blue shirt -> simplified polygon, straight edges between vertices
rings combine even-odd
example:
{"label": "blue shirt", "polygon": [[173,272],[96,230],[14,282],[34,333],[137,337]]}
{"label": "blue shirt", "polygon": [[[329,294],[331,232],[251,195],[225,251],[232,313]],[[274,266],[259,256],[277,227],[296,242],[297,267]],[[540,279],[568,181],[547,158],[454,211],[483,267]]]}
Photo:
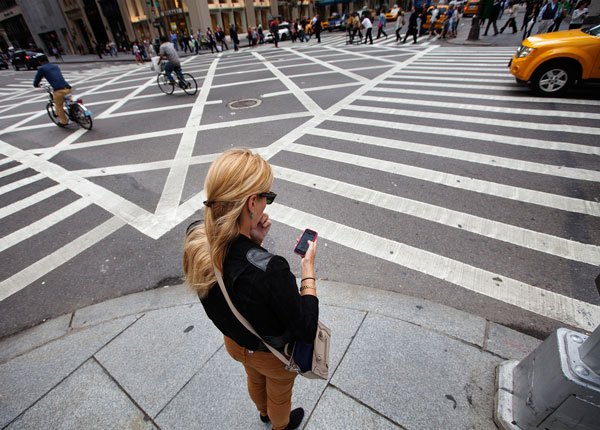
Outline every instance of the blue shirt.
{"label": "blue shirt", "polygon": [[54,90],[58,90],[66,88],[70,86],[64,78],[59,67],[56,64],[47,63],[38,68],[36,75],[33,82],[33,86],[36,87],[38,86],[42,78],[44,78],[47,80]]}

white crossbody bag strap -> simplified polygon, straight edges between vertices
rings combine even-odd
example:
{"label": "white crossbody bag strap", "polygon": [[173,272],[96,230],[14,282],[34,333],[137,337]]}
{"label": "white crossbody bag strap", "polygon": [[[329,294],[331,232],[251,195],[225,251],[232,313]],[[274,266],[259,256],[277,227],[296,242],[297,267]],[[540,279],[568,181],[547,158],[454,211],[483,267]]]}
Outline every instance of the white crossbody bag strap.
{"label": "white crossbody bag strap", "polygon": [[247,329],[261,340],[274,355],[281,361],[285,364],[289,366],[290,364],[290,360],[286,359],[285,356],[266,342],[264,340],[254,329],[250,323],[241,315],[235,307],[230,298],[225,287],[222,276],[221,272],[214,266],[214,271],[219,285],[224,296],[231,310],[236,317],[242,324]]}

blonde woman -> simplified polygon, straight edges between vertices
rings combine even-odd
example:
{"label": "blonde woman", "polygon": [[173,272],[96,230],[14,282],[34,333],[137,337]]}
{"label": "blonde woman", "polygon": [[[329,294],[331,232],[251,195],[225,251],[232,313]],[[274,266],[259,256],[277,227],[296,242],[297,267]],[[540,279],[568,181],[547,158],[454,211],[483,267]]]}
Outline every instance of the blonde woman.
{"label": "blonde woman", "polygon": [[300,293],[288,263],[283,257],[271,254],[260,246],[271,228],[271,221],[264,209],[277,197],[272,191],[273,175],[270,165],[258,155],[246,149],[233,149],[225,152],[211,165],[205,180],[206,201],[204,223],[197,222],[189,226],[184,248],[183,265],[187,282],[198,294],[208,316],[224,335],[225,347],[233,359],[242,363],[246,371],[248,391],[260,414],[260,420],[265,423],[271,421],[274,430],[298,428],[305,413],[301,407],[291,411],[292,390],[296,374],[285,370],[283,363],[269,351],[265,345],[242,325],[232,313],[217,283],[214,271],[215,267],[222,272],[226,289],[235,307],[267,342],[277,349],[282,351],[286,343],[296,341],[312,343],[316,333],[318,318],[318,300],[316,294],[314,262],[316,253],[316,242],[309,242],[309,248],[300,263],[302,281]]}

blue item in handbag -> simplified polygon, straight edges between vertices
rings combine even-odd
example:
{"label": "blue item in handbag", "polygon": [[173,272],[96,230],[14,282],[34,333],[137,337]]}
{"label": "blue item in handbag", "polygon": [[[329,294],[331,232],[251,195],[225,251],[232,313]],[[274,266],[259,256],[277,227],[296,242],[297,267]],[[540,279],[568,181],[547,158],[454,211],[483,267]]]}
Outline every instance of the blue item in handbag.
{"label": "blue item in handbag", "polygon": [[309,344],[305,343],[296,342],[294,347],[293,354],[293,361],[299,368],[302,373],[312,370],[313,355],[314,347],[313,343]]}

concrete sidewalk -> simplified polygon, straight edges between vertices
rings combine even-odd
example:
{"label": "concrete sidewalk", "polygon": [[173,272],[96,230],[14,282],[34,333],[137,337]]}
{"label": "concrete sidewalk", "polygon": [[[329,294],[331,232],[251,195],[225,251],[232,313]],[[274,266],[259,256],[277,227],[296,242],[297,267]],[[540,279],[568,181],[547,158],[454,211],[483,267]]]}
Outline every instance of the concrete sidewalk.
{"label": "concrete sidewalk", "polygon": [[[0,342],[0,429],[119,429],[142,428],[183,429],[226,428],[235,429],[266,429],[247,394],[243,367],[226,354],[221,335],[206,316],[196,296],[180,285],[133,294],[88,307],[52,320]],[[496,367],[507,358],[521,359],[536,347],[540,341],[473,315],[437,304],[391,292],[358,286],[319,281],[321,318],[333,331],[329,381],[297,379],[292,407],[303,406],[306,412],[302,427],[309,429],[384,428],[426,429],[496,429],[493,419]]]}

